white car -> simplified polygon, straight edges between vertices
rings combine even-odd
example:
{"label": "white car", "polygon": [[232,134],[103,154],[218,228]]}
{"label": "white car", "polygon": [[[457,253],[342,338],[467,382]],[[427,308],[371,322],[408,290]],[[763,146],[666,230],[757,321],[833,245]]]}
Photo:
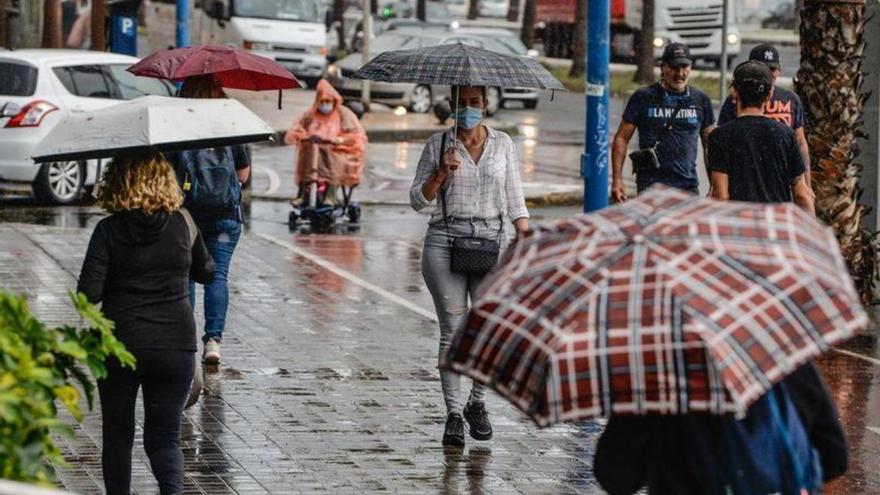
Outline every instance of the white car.
{"label": "white car", "polygon": [[479,0],[478,7],[478,12],[480,17],[494,17],[498,18],[507,16],[509,8],[509,0]]}
{"label": "white car", "polygon": [[172,96],[174,87],[166,81],[135,76],[124,70],[139,59],[130,56],[94,51],[33,49],[0,52],[0,190],[19,192],[32,190],[41,199],[57,204],[67,204],[77,201],[84,191],[92,189],[100,176],[100,164],[98,160],[55,162],[38,165],[32,159],[32,153],[36,146],[61,119],[70,113],[84,112],[106,107],[122,101],[149,94]]}

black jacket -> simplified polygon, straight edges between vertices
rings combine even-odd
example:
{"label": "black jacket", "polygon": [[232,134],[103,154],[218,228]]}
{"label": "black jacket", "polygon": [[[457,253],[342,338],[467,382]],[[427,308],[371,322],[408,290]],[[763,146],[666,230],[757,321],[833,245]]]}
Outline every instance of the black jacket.
{"label": "black jacket", "polygon": [[[707,442],[689,441],[688,431],[712,431],[719,417],[706,414],[675,416],[612,416],[599,441],[594,461],[594,473],[602,488],[612,495],[631,494],[646,486],[650,487],[649,494],[699,495],[711,493],[710,489],[699,485],[701,479],[699,472],[702,461],[701,457],[711,453],[701,452],[701,446]],[[848,456],[845,438],[836,407],[830,398],[824,381],[813,364],[808,363],[784,379],[785,386],[803,424],[810,441],[819,454],[825,482],[844,474],[847,468]]]}
{"label": "black jacket", "polygon": [[189,230],[181,212],[146,215],[138,210],[114,214],[100,221],[93,232],[82,268],[77,289],[93,303],[102,302],[103,313],[115,323],[115,335],[130,349],[151,349],[196,350],[195,324],[189,298],[189,278],[203,284],[213,280],[214,264],[199,234],[191,248]]}

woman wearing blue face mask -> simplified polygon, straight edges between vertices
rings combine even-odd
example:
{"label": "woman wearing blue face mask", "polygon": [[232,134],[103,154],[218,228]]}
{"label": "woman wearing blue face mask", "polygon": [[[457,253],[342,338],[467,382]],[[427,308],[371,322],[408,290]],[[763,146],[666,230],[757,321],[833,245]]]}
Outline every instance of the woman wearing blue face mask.
{"label": "woman wearing blue face mask", "polygon": [[[506,245],[505,224],[511,221],[517,233],[527,231],[529,214],[525,205],[520,176],[520,166],[514,143],[508,135],[490,128],[483,122],[487,100],[485,87],[455,87],[452,94],[457,98],[456,129],[433,135],[425,144],[410,191],[411,206],[417,211],[433,206],[424,244],[422,259],[422,274],[434,301],[440,328],[440,357],[444,354],[454,333],[464,321],[470,304],[483,275],[452,272],[450,259],[452,239],[462,237],[497,239],[502,246]],[[474,384],[466,403],[461,403],[461,375],[444,370],[441,374],[441,384],[447,410],[443,445],[464,445],[464,421],[468,423],[470,436],[477,440],[489,440],[492,436],[492,429],[484,403],[484,387]],[[446,203],[445,214],[442,203]]]}

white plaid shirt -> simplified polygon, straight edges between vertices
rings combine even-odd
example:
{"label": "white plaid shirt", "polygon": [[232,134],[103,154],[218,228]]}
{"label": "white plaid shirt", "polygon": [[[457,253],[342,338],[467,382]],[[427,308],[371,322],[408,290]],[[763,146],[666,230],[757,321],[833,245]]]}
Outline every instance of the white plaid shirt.
{"label": "white plaid shirt", "polygon": [[[508,135],[486,126],[488,133],[483,153],[477,166],[461,146],[457,148],[461,165],[446,182],[446,197],[448,216],[456,218],[477,218],[488,219],[497,218],[502,214],[510,220],[530,217],[525,205],[520,174],[520,165],[514,143]],[[443,214],[439,196],[433,201],[428,201],[422,193],[422,188],[439,166],[442,132],[429,137],[421,155],[410,191],[410,202],[414,210],[419,211],[435,203],[430,222],[442,221]],[[452,131],[447,131],[447,148],[453,145]]]}

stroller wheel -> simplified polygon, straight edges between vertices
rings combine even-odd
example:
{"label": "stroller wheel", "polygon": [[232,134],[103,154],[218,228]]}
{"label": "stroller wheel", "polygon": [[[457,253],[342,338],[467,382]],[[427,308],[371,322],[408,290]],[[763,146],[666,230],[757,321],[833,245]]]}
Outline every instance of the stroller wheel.
{"label": "stroller wheel", "polygon": [[288,221],[288,225],[292,227],[296,226],[299,220],[299,216],[296,212],[292,211],[289,214]]}
{"label": "stroller wheel", "polygon": [[361,216],[361,210],[360,206],[356,205],[350,205],[347,209],[347,213],[348,219],[350,223],[358,223]]}

